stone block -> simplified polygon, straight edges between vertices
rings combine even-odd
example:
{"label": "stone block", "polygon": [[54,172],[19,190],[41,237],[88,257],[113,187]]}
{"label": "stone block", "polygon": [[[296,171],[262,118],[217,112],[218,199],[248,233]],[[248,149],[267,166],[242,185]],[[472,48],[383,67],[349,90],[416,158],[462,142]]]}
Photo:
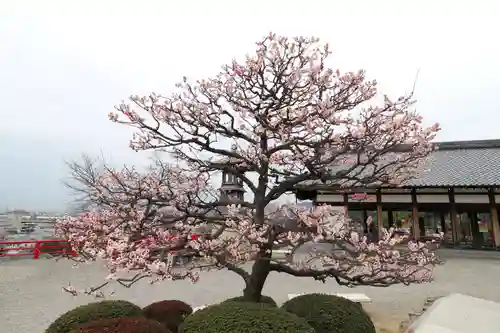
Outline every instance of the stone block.
{"label": "stone block", "polygon": [[409,326],[405,333],[496,333],[500,332],[500,303],[460,294],[451,294],[440,298],[433,303],[424,313]]}

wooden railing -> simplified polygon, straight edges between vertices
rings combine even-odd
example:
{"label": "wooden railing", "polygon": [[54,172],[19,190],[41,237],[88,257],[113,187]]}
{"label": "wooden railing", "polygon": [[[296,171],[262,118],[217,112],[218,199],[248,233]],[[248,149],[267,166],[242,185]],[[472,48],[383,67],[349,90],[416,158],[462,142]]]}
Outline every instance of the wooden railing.
{"label": "wooden railing", "polygon": [[[0,258],[5,257],[32,257],[32,259],[38,259],[42,253],[43,254],[57,255],[68,254],[72,256],[77,256],[78,254],[71,247],[67,241],[63,240],[33,240],[11,241],[0,241]],[[195,240],[201,235],[197,234],[193,234],[189,236],[191,240]],[[175,236],[171,237],[175,239]]]}
{"label": "wooden railing", "polygon": [[48,254],[52,255],[63,254],[69,254],[73,256],[77,256],[77,254],[71,247],[67,241],[63,240],[24,240],[22,241],[0,241],[0,257],[32,257],[32,259],[38,259],[41,254]]}

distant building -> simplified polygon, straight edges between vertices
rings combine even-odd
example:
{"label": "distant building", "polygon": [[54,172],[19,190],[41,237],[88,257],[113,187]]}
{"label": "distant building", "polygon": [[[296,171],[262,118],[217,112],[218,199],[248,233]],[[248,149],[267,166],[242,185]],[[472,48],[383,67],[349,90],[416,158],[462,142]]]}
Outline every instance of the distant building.
{"label": "distant building", "polygon": [[22,225],[22,221],[28,219],[30,219],[31,215],[31,213],[25,210],[15,210],[7,212],[8,218],[15,227],[21,227]]}
{"label": "distant building", "polygon": [[40,238],[53,236],[54,232],[54,226],[58,216],[48,216],[42,213],[31,213],[25,210],[13,210],[5,213],[0,213],[0,230],[7,235],[24,234],[32,234]]}
{"label": "distant building", "polygon": [[5,228],[10,227],[11,224],[9,218],[8,219],[8,214],[4,213],[0,213],[0,228]]}

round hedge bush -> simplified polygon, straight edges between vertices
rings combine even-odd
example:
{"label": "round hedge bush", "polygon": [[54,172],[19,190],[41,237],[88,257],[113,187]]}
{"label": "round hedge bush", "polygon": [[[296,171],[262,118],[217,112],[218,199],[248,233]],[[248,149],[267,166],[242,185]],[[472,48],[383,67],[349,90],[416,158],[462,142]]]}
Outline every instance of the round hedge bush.
{"label": "round hedge bush", "polygon": [[120,317],[122,318],[104,319],[94,321],[84,324],[78,326],[69,333],[173,333],[160,323],[156,321],[142,317]]}
{"label": "round hedge bush", "polygon": [[144,316],[142,309],[136,305],[127,301],[119,300],[107,300],[90,304],[80,306],[63,314],[50,325],[44,333],[67,333],[69,332],[78,325],[101,319],[108,319],[122,317],[133,317]]}
{"label": "round hedge bush", "polygon": [[[277,303],[275,302],[273,298],[269,297],[270,296],[261,295],[261,299],[257,302],[260,303],[271,305],[275,307],[277,307]],[[251,302],[244,298],[244,296],[240,296],[236,297],[230,298],[224,301],[223,303],[228,302]]]}
{"label": "round hedge bush", "polygon": [[278,308],[274,308],[262,303],[242,302],[224,302],[220,304],[213,305],[189,315],[181,326],[181,332],[186,333],[291,333],[315,333],[314,329],[308,325],[305,320]]}
{"label": "round hedge bush", "polygon": [[345,298],[323,294],[309,294],[299,296],[287,301],[282,305],[282,309],[294,314],[304,319],[315,329],[316,333],[376,333],[375,328],[370,318],[360,305]]}
{"label": "round hedge bush", "polygon": [[191,314],[193,311],[192,307],[188,304],[184,302],[177,300],[165,300],[150,304],[143,309],[144,314],[147,318],[155,320],[161,323],[172,332],[177,332],[179,325],[183,322],[185,317]]}

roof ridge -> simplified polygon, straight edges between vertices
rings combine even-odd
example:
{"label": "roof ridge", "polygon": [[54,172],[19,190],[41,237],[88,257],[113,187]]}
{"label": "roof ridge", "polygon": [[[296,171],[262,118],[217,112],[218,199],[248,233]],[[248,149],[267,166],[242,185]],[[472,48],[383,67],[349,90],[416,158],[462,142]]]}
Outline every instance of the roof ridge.
{"label": "roof ridge", "polygon": [[456,141],[450,141],[436,142],[435,144],[439,150],[444,150],[467,149],[481,149],[496,148],[500,148],[500,139],[489,139],[487,140],[478,140]]}

